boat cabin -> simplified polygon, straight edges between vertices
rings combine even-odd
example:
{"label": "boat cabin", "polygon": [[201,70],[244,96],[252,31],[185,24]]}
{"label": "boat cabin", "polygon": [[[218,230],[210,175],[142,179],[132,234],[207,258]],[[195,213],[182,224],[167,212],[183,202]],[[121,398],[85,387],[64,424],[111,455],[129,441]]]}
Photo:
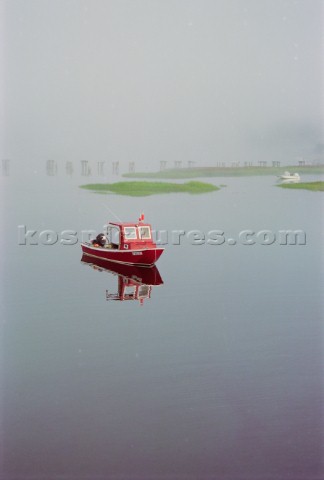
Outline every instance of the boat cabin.
{"label": "boat cabin", "polygon": [[141,223],[109,223],[107,227],[108,247],[121,250],[135,250],[155,248],[157,247],[153,240],[152,233],[152,229],[150,224],[139,222]]}

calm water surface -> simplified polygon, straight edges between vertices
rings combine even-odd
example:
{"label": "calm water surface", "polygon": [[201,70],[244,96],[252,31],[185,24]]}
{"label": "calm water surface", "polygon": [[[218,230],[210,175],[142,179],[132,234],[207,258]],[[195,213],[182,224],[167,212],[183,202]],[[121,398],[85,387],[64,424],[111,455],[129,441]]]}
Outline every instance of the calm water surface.
{"label": "calm water surface", "polygon": [[[144,198],[96,195],[76,188],[81,180],[35,176],[27,182],[9,177],[1,180],[5,198],[2,266],[3,300],[1,390],[1,480],[86,480],[121,479],[319,480],[324,478],[323,445],[323,194],[304,191],[290,191],[276,188],[274,177],[229,178],[213,179],[213,183],[228,185],[217,192],[199,196],[176,194]],[[192,245],[190,239],[183,237],[179,246],[169,243],[157,266],[164,283],[152,289],[151,296],[142,306],[138,301],[106,301],[106,291],[118,292],[118,277],[81,263],[81,245],[18,245],[18,225],[25,225],[27,229],[56,231],[93,229],[100,232],[105,222],[114,220],[108,208],[124,220],[135,220],[142,211],[155,228],[171,231],[176,230],[223,231],[226,239],[223,245]],[[302,230],[306,233],[306,245],[254,245],[228,244],[227,238],[237,239],[241,230],[261,231]]]}

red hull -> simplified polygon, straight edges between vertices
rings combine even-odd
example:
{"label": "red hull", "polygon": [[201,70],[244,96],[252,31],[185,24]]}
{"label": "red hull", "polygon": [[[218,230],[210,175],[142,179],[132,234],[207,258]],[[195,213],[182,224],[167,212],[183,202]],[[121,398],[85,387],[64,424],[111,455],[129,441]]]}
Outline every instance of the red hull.
{"label": "red hull", "polygon": [[81,243],[82,252],[93,257],[98,258],[112,262],[124,264],[128,265],[149,266],[154,265],[162,254],[164,250],[163,248],[152,248],[124,250],[103,248],[101,247],[95,247],[90,244]]}

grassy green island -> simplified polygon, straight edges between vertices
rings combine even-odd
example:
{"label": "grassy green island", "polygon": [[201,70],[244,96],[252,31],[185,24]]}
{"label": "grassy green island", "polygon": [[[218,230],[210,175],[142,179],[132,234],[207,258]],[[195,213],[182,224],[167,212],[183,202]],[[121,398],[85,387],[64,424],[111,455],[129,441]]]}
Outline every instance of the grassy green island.
{"label": "grassy green island", "polygon": [[91,184],[81,185],[80,188],[86,189],[96,193],[107,194],[111,193],[130,196],[147,196],[157,194],[178,193],[200,194],[220,190],[217,186],[207,183],[195,181],[190,181],[182,184],[162,182],[136,181],[127,181],[125,182],[120,182],[108,184]]}
{"label": "grassy green island", "polygon": [[297,166],[269,167],[248,166],[244,167],[201,167],[185,168],[169,169],[156,172],[145,172],[127,173],[122,176],[126,178],[140,178],[163,179],[186,179],[193,178],[216,177],[234,177],[257,176],[269,175],[278,176],[282,175],[287,169],[293,171],[299,172],[300,175],[307,174],[324,174],[324,166]]}
{"label": "grassy green island", "polygon": [[291,189],[303,189],[313,191],[324,191],[324,181],[316,181],[314,182],[307,182],[293,183],[279,184],[278,186],[282,188]]}

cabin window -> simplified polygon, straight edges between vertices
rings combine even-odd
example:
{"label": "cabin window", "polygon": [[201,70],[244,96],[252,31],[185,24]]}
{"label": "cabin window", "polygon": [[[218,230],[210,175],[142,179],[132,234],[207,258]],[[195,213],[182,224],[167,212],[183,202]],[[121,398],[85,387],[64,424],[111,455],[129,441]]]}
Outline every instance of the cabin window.
{"label": "cabin window", "polygon": [[146,226],[143,226],[139,227],[139,232],[140,238],[144,240],[149,239],[151,239],[151,234],[150,227]]}
{"label": "cabin window", "polygon": [[136,233],[136,228],[134,227],[124,227],[124,234],[125,240],[130,240],[135,239],[137,238]]}

